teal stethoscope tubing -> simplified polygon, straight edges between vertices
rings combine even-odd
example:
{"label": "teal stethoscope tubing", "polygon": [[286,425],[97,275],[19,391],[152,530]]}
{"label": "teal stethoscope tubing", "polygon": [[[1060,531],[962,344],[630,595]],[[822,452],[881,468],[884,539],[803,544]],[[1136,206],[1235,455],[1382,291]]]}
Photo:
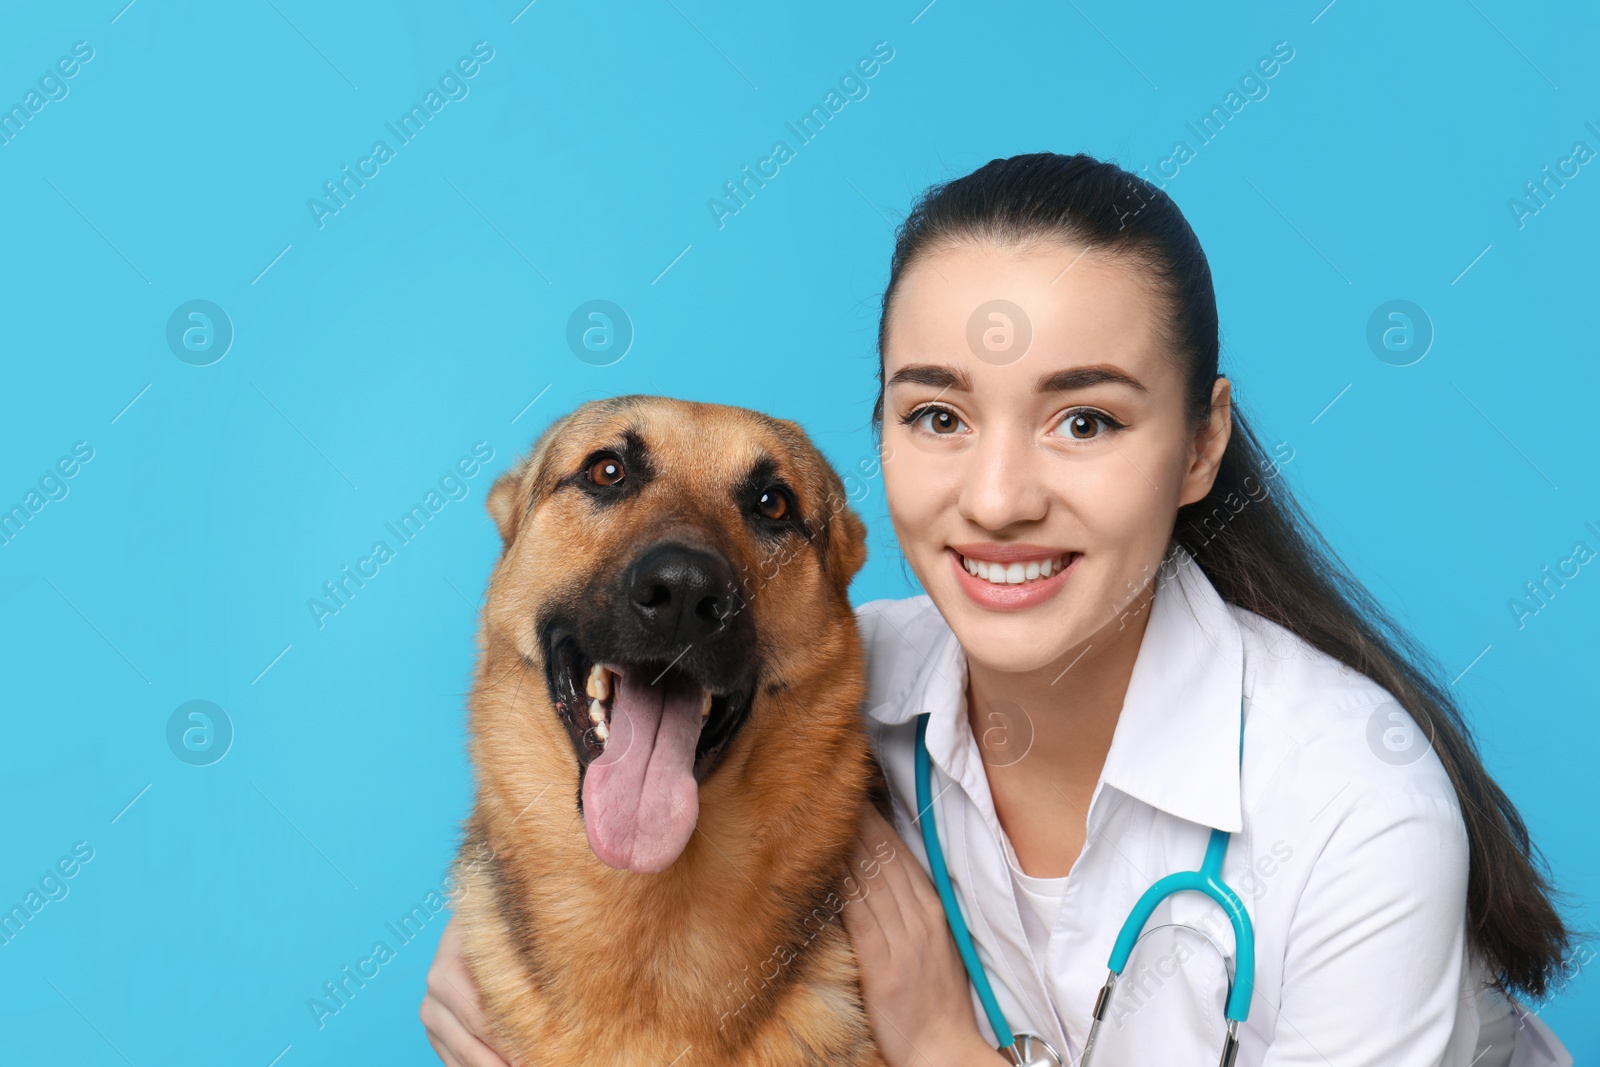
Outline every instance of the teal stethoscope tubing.
{"label": "teal stethoscope tubing", "polygon": [[[1106,988],[1107,995],[1124,969],[1137,940],[1156,907],[1166,897],[1185,890],[1202,892],[1223,908],[1234,929],[1236,948],[1235,977],[1228,997],[1225,1015],[1235,1026],[1246,1019],[1253,991],[1254,967],[1254,944],[1252,923],[1238,895],[1222,880],[1221,869],[1230,835],[1214,828],[1200,869],[1169,874],[1149,887],[1135,904],[1118,935],[1108,962],[1111,975]],[[959,951],[1001,1048],[1015,1046],[1016,1040],[999,1007],[974,948],[951,884],[937,833],[930,788],[930,761],[925,739],[929,712],[918,716],[916,731],[915,776],[919,823],[933,877]],[[1096,1019],[1102,1017],[1105,994],[1096,1006]]]}

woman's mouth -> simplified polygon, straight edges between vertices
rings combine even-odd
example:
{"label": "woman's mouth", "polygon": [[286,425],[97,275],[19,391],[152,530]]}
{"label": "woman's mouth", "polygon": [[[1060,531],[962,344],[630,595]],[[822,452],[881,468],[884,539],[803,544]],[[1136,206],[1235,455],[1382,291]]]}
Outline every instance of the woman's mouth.
{"label": "woman's mouth", "polygon": [[982,560],[957,554],[968,573],[996,585],[1015,585],[1050,577],[1053,573],[1065,569],[1076,554],[1068,552],[1052,558],[1022,562],[1003,563]]}
{"label": "woman's mouth", "polygon": [[1076,569],[1083,553],[1068,551],[1055,555],[1019,561],[1000,561],[965,555],[953,548],[947,547],[946,552],[959,585],[975,603],[992,610],[1020,610],[1035,606],[1055,596],[1064,586],[1067,579]]}

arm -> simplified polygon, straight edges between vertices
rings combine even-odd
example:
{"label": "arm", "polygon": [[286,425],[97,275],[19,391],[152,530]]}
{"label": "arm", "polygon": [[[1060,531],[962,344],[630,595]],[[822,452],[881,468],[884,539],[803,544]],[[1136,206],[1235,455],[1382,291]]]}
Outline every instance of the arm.
{"label": "arm", "polygon": [[1007,1067],[1008,1061],[985,1041],[974,1016],[966,972],[951,934],[937,892],[895,829],[868,803],[851,856],[844,922],[859,961],[863,994],[875,1039],[888,1067]]}
{"label": "arm", "polygon": [[1275,1035],[1262,1067],[1325,1067],[1327,1063],[1392,1067],[1440,1067],[1454,1028],[1464,963],[1468,844],[1464,825],[1452,801],[1434,792],[1360,796],[1350,809],[1321,816],[1341,818],[1320,853],[1297,904],[1288,935],[1280,1008]]}

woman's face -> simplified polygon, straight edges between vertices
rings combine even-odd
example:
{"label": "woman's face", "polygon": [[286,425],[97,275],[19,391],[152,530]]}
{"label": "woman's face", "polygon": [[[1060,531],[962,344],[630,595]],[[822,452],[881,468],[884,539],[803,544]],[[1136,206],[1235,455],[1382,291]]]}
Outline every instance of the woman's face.
{"label": "woman's face", "polygon": [[1135,618],[1168,544],[1178,508],[1208,493],[1228,435],[1228,382],[1218,380],[1212,422],[1194,434],[1185,419],[1182,375],[1159,338],[1161,304],[1130,262],[1054,242],[1024,249],[987,243],[970,243],[925,255],[904,272],[890,308],[884,343],[883,469],[890,518],[909,564],[971,658],[1008,673],[1046,668],[1109,625],[1108,640]]}

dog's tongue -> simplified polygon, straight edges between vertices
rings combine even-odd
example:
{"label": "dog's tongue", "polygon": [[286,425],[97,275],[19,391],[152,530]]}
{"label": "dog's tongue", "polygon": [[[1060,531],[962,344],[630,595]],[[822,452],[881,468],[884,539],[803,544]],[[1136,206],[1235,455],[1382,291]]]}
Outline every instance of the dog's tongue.
{"label": "dog's tongue", "polygon": [[672,671],[650,684],[662,672],[657,668],[628,668],[613,686],[608,736],[603,753],[587,767],[582,788],[584,821],[589,842],[596,856],[609,866],[650,874],[669,867],[680,855],[694,829],[698,814],[698,788],[692,772],[700,729],[703,689],[690,679]]}

